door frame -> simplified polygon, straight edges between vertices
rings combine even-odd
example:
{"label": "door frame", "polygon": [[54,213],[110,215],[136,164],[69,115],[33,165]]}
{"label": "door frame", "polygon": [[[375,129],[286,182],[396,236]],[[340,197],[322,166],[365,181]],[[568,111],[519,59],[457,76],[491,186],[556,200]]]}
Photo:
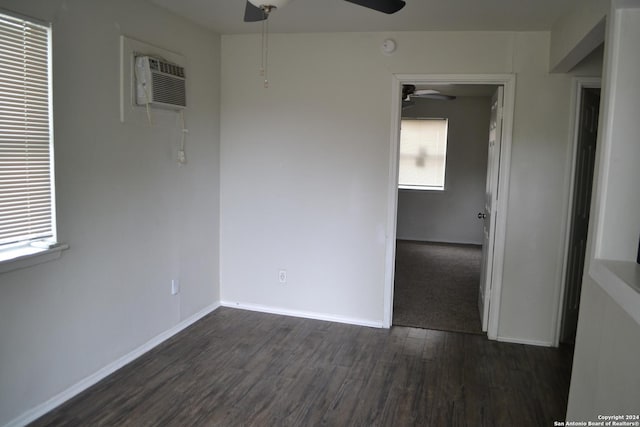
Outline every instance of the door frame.
{"label": "door frame", "polygon": [[402,83],[425,84],[473,84],[502,85],[504,89],[503,128],[498,172],[496,176],[498,192],[496,210],[499,214],[496,219],[495,230],[490,231],[496,236],[492,240],[494,244],[494,253],[490,289],[490,301],[487,337],[493,340],[499,339],[498,333],[506,232],[509,181],[515,100],[516,74],[392,74],[392,93],[391,124],[388,189],[388,209],[386,229],[386,248],[383,327],[388,328],[392,326],[395,267],[395,258],[398,188],[398,165],[400,138],[401,105]]}
{"label": "door frame", "polygon": [[569,193],[565,199],[566,203],[565,207],[566,215],[563,220],[564,238],[562,246],[562,266],[558,280],[560,284],[556,297],[557,304],[556,317],[555,322],[551,323],[555,325],[555,330],[553,342],[554,347],[559,347],[564,312],[566,284],[566,277],[568,266],[568,254],[569,244],[573,214],[573,199],[575,191],[575,174],[579,133],[581,106],[583,89],[594,88],[601,88],[603,80],[599,77],[573,77],[573,81],[571,109],[570,140],[568,151],[568,164],[566,169],[568,174],[565,180],[569,182]]}

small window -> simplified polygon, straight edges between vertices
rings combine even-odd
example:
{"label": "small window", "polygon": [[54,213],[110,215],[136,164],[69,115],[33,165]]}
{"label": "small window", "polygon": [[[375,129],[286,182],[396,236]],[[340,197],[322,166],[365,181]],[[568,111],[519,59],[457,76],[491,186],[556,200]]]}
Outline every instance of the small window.
{"label": "small window", "polygon": [[55,240],[53,174],[50,57],[50,26],[24,18],[0,13],[0,228],[0,251],[8,250],[42,241]]}
{"label": "small window", "polygon": [[448,119],[430,119],[401,119],[399,165],[399,189],[432,190],[445,190],[445,178]]}

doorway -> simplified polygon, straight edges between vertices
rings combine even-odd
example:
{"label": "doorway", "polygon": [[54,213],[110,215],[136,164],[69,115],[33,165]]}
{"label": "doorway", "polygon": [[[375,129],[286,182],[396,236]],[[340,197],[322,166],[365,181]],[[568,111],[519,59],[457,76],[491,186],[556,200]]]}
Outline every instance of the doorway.
{"label": "doorway", "polygon": [[[495,175],[491,173],[493,205],[497,211],[506,212],[506,198],[499,198],[498,194],[507,194],[508,179],[499,180],[499,176],[507,176],[510,164],[511,135],[513,115],[515,76],[511,75],[395,75],[393,79],[393,91],[394,98],[392,124],[389,189],[389,205],[386,273],[385,280],[385,326],[390,327],[393,320],[393,311],[395,272],[398,207],[398,178],[399,144],[402,100],[402,84],[442,86],[491,86],[504,88],[503,118],[501,147],[495,154]],[[482,271],[487,273],[485,300],[487,314],[483,328],[491,340],[497,338],[499,308],[504,250],[504,232],[506,224],[506,215],[492,217],[496,220],[491,228],[489,243],[487,250],[488,256]],[[481,212],[473,212],[473,215],[484,214]]]}
{"label": "doorway", "polygon": [[565,261],[563,302],[558,342],[571,344],[575,342],[584,265],[592,193],[600,99],[600,80],[585,79],[578,81],[577,96],[577,113],[575,137],[574,163],[572,177],[572,190],[571,205],[568,224],[568,237]]}
{"label": "doorway", "polygon": [[486,225],[491,221],[485,214],[486,193],[491,194],[491,186],[486,186],[490,140],[492,114],[492,97],[499,87],[493,85],[445,85],[403,84],[404,98],[402,102],[399,165],[393,325],[478,334],[483,334],[479,306],[479,293]]}

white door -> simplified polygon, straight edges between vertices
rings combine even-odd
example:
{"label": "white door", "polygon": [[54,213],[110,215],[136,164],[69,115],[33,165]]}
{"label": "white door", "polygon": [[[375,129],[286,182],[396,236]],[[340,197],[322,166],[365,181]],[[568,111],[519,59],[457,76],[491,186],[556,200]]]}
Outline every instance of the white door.
{"label": "white door", "polygon": [[492,98],[488,152],[488,160],[484,211],[479,213],[478,217],[483,220],[482,268],[479,288],[478,305],[482,326],[482,330],[486,332],[488,328],[490,297],[491,291],[494,241],[495,237],[495,228],[497,213],[495,208],[497,204],[497,198],[499,162],[502,128],[503,102],[503,87],[499,86]]}

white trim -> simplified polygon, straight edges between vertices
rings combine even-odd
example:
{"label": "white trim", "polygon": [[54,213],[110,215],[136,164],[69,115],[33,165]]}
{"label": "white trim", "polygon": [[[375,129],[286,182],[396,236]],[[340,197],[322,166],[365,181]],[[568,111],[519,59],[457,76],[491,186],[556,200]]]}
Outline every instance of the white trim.
{"label": "white trim", "polygon": [[[611,161],[611,152],[614,142],[613,131],[616,127],[616,108],[621,107],[616,101],[616,95],[625,89],[622,81],[623,88],[619,90],[620,67],[621,45],[624,29],[621,20],[621,16],[627,8],[640,9],[637,0],[613,0],[608,17],[606,38],[600,120],[596,152],[596,163],[594,187],[594,195],[592,199],[589,235],[587,242],[588,264],[588,273],[597,285],[601,288],[636,322],[640,324],[640,267],[633,261],[608,260],[603,258],[602,245],[605,229],[605,211],[613,208],[607,205],[607,195],[610,190],[609,180],[611,168],[615,167]],[[632,190],[633,184],[629,183],[628,189]]]}
{"label": "white trim", "polygon": [[70,247],[66,244],[61,244],[51,248],[37,248],[29,246],[22,246],[13,250],[0,251],[0,255],[9,255],[20,254],[11,258],[0,260],[0,274],[7,272],[32,266],[54,260],[60,258],[62,251]]}
{"label": "white trim", "polygon": [[504,260],[510,177],[511,153],[515,104],[516,81],[514,74],[504,81],[502,118],[503,124],[499,157],[498,186],[496,209],[493,214],[497,216],[495,224],[493,264],[491,278],[489,315],[487,333],[488,338],[494,340],[498,338]]}
{"label": "white trim", "polygon": [[5,427],[15,427],[27,425],[80,393],[144,354],[181,331],[215,310],[221,305],[217,302],[208,306],[164,332],[151,339],[151,340],[85,378],[41,404],[31,409],[9,422]]}
{"label": "white trim", "polygon": [[504,85],[503,128],[499,170],[498,197],[496,209],[497,214],[494,247],[494,252],[488,328],[487,334],[490,339],[498,339],[498,331],[504,258],[510,171],[516,80],[515,74],[444,74],[440,75],[418,74],[394,74],[392,78],[392,107],[388,191],[388,205],[385,275],[384,306],[383,327],[390,327],[392,322],[396,227],[397,213],[398,152],[399,146],[399,122],[401,115],[401,86],[403,82],[422,83],[473,84]]}
{"label": "white trim", "polygon": [[399,184],[398,186],[398,190],[421,191],[429,192],[442,193],[446,192],[446,190],[444,186],[438,186],[416,185],[407,185]]}
{"label": "white trim", "polygon": [[[595,151],[600,154],[596,159],[597,180],[595,181],[597,196],[591,212],[594,219],[594,235],[589,237],[591,241],[590,256],[591,260],[597,259],[618,258],[610,253],[611,249],[603,253],[606,212],[612,208],[608,207],[610,186],[609,180],[616,165],[612,161],[612,151],[614,144],[613,131],[618,128],[616,109],[623,107],[616,102],[616,96],[628,86],[628,79],[622,82],[622,88],[618,88],[620,77],[625,73],[620,71],[620,57],[627,53],[621,51],[622,41],[628,38],[621,22],[622,16],[628,8],[640,9],[637,0],[613,0],[608,17],[603,76],[603,83],[598,140],[599,148]],[[631,182],[628,189],[632,189]]]}
{"label": "white trim", "polygon": [[382,322],[348,317],[337,315],[297,310],[293,310],[282,308],[241,302],[221,301],[220,305],[224,307],[248,310],[257,312],[281,315],[293,317],[312,319],[347,324],[377,328],[382,328],[384,327]]}
{"label": "white trim", "polygon": [[[568,265],[568,252],[573,212],[573,201],[575,190],[575,173],[580,120],[580,107],[582,100],[582,91],[586,88],[601,88],[601,77],[574,77],[571,102],[570,127],[571,131],[567,159],[565,182],[569,182],[568,194],[565,200],[565,204],[564,209],[566,213],[561,226],[561,235],[565,236],[561,245],[562,261],[562,266],[556,281],[559,285],[557,286],[554,299],[557,305],[555,312],[555,318],[552,323],[555,330],[552,332],[554,348],[559,346],[560,337],[564,311],[564,304],[566,285],[566,277]],[[585,252],[585,260],[587,255]]]}
{"label": "white trim", "polygon": [[590,220],[589,235],[587,243],[587,251],[590,262],[601,257],[601,253],[606,205],[611,152],[614,111],[614,101],[618,79],[620,32],[620,26],[617,22],[618,9],[615,7],[621,3],[613,1],[607,20],[607,33],[605,37],[605,53],[603,71],[603,84],[601,98],[601,105],[596,152],[596,163],[594,173],[595,177],[590,215]]}
{"label": "white trim", "polygon": [[522,339],[502,336],[497,338],[497,341],[501,342],[517,344],[530,345],[544,347],[553,347],[553,343],[548,341],[544,341],[532,340]]}
{"label": "white trim", "polygon": [[392,113],[390,131],[388,183],[387,196],[388,200],[387,205],[386,244],[385,259],[385,270],[383,302],[383,327],[388,328],[392,327],[395,264],[396,239],[398,192],[399,156],[400,142],[401,106],[401,88],[402,82],[399,76],[392,75],[392,88],[391,92],[392,96]]}

